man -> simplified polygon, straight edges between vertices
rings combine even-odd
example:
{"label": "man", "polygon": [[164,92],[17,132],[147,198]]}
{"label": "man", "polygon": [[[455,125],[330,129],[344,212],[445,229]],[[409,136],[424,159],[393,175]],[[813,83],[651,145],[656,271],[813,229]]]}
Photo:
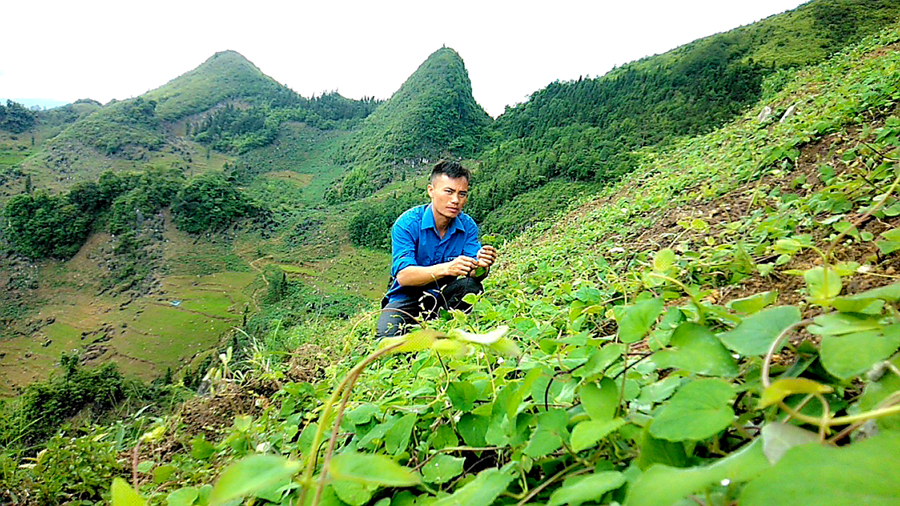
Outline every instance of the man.
{"label": "man", "polygon": [[435,165],[427,188],[431,203],[407,210],[396,221],[391,229],[392,245],[391,285],[382,302],[382,313],[376,327],[376,337],[393,337],[405,332],[405,327],[416,324],[419,317],[434,318],[440,309],[468,309],[469,305],[461,300],[467,293],[480,293],[483,289],[480,281],[488,275],[488,270],[497,258],[497,251],[491,246],[481,246],[478,237],[478,228],[472,218],[462,212],[468,196],[469,171],[457,162],[441,160]]}

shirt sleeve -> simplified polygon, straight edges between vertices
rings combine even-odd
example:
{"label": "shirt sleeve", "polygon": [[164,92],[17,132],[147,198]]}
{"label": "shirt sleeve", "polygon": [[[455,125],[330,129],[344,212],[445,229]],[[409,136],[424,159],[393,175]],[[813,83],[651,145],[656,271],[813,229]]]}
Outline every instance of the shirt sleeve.
{"label": "shirt sleeve", "polygon": [[408,223],[401,219],[397,219],[391,230],[392,257],[391,276],[395,278],[400,271],[409,266],[417,265],[416,256],[416,241]]}
{"label": "shirt sleeve", "polygon": [[467,256],[471,258],[476,258],[478,252],[481,248],[481,244],[479,240],[479,229],[474,220],[469,220],[466,227],[466,236],[465,243],[463,247],[463,255]]}

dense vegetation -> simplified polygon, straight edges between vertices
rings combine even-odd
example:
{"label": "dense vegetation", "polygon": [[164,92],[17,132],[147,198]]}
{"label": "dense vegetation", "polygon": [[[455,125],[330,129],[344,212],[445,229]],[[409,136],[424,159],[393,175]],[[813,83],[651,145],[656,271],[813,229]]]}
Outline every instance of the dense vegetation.
{"label": "dense vegetation", "polygon": [[186,184],[181,171],[170,169],[121,174],[105,171],[96,182],[79,183],[66,193],[54,195],[41,191],[16,196],[7,203],[4,210],[7,221],[7,239],[18,252],[35,259],[50,258],[68,259],[79,250],[96,220],[102,221],[107,231],[116,235],[139,234],[145,221],[171,205],[175,222],[181,229],[191,233],[214,231],[228,226],[238,219],[256,214],[261,209],[253,204],[224,177],[216,174],[199,176]]}
{"label": "dense vegetation", "polygon": [[[345,352],[304,380],[285,382],[274,393],[254,394],[258,408],[241,412],[212,441],[175,417],[163,417],[137,435],[128,424],[122,430],[149,451],[131,465],[142,495],[157,503],[206,505],[247,499],[255,504],[528,504],[793,504],[894,503],[900,494],[891,466],[900,450],[897,316],[892,309],[900,294],[892,274],[897,266],[900,171],[899,53],[882,48],[900,42],[900,27],[895,27],[822,65],[801,72],[772,99],[778,103],[801,103],[805,113],[782,123],[757,123],[754,112],[704,136],[678,140],[665,152],[642,150],[636,169],[584,201],[585,206],[547,232],[536,226],[503,249],[505,255],[471,314],[453,313],[404,338],[371,344],[372,316],[360,317],[332,335],[332,349]],[[250,378],[286,378],[289,366],[257,342],[239,365],[228,350],[213,367],[212,386],[224,400],[238,384],[258,389]],[[117,442],[106,433],[71,440],[68,461],[97,460],[117,505],[144,503],[113,465],[103,465],[105,452],[86,450],[91,437],[99,450]],[[277,328],[266,339],[299,334],[313,341],[315,322]],[[270,277],[271,297],[276,301],[291,288]],[[175,443],[185,449],[159,460],[148,456]]]}
{"label": "dense vegetation", "polygon": [[14,133],[21,133],[33,127],[36,121],[35,113],[26,108],[23,105],[8,99],[6,105],[0,104],[0,130],[5,130]]}
{"label": "dense vegetation", "polygon": [[260,210],[247,200],[235,187],[233,182],[218,174],[211,174],[196,178],[179,191],[172,210],[175,221],[179,228],[188,232],[195,233],[219,230],[232,224],[237,219],[254,214]]}
{"label": "dense vegetation", "polygon": [[347,99],[336,93],[329,93],[307,99],[288,90],[261,106],[238,108],[230,104],[214,110],[196,122],[187,124],[187,134],[197,141],[210,146],[220,151],[243,153],[255,148],[267,146],[274,141],[278,134],[280,125],[286,121],[302,122],[322,130],[329,130],[337,128],[349,128],[368,115],[381,103],[373,98],[365,98],[359,101]]}
{"label": "dense vegetation", "polygon": [[47,257],[68,258],[76,253],[90,232],[91,217],[83,215],[69,200],[66,196],[52,196],[41,190],[32,194],[22,194],[10,200],[3,211],[7,221],[7,236],[19,252],[33,258],[43,258]]}
{"label": "dense vegetation", "polygon": [[[500,246],[502,257],[470,314],[451,312],[405,338],[372,343],[375,311],[360,298],[314,289],[270,244],[303,246],[307,229],[338,235],[335,224],[348,225],[353,243],[383,250],[388,226],[403,209],[420,202],[422,185],[402,163],[367,174],[365,165],[350,163],[364,202],[293,211],[312,202],[295,173],[286,168],[332,158],[280,143],[327,136],[283,123],[271,145],[252,149],[225,172],[185,181],[178,171],[130,175],[111,173],[55,197],[36,191],[13,200],[57,199],[122,237],[167,204],[183,229],[220,230],[252,209],[246,194],[271,195],[281,227],[269,244],[250,243],[246,253],[267,264],[257,291],[263,307],[224,339],[220,349],[185,367],[182,383],[210,393],[170,414],[140,413],[106,425],[77,427],[90,413],[61,412],[60,394],[86,399],[62,381],[76,362],[63,359],[64,374],[15,402],[40,398],[53,423],[35,426],[34,447],[19,447],[26,404],[7,403],[0,423],[0,498],[15,503],[85,503],[197,505],[222,504],[539,504],[712,505],[894,504],[900,496],[892,465],[900,451],[900,323],[895,308],[899,302],[900,190],[900,25],[890,28],[816,66],[787,69],[762,57],[775,39],[785,48],[801,48],[804,37],[784,35],[785,21],[819,20],[816,29],[801,33],[817,44],[807,55],[783,55],[804,65],[871,28],[861,9],[876,4],[816,1],[792,13],[619,69],[605,78],[553,84],[508,118],[496,121],[497,141],[480,154],[469,208],[484,228],[518,238]],[[581,102],[615,89],[624,111],[643,98],[615,85],[618,78],[640,88],[643,75],[678,93],[656,96],[613,126],[631,123],[616,139],[606,138],[602,116],[621,112],[605,102]],[[717,71],[735,93],[728,100],[709,91]],[[692,119],[664,107],[669,99],[684,111],[704,102]],[[114,372],[105,371],[114,399],[122,399]],[[38,444],[67,419],[75,425]],[[251,108],[235,103],[233,124]],[[649,129],[645,112],[660,121],[660,132]],[[777,112],[766,120],[755,119],[765,105]],[[778,120],[791,105],[799,114]],[[337,185],[331,202],[344,199]]]}

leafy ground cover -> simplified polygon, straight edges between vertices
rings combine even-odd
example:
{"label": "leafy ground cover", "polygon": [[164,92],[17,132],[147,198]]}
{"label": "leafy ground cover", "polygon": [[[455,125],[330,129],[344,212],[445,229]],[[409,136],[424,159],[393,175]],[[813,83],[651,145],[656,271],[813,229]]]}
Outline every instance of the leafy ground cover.
{"label": "leafy ground cover", "polygon": [[[900,446],[900,336],[896,310],[900,212],[900,119],[900,27],[895,27],[797,75],[783,90],[730,125],[704,136],[677,141],[666,152],[640,151],[638,170],[588,199],[559,223],[536,226],[503,248],[504,257],[471,314],[453,313],[404,338],[371,343],[374,312],[341,325],[311,322],[272,330],[266,340],[293,333],[327,339],[332,350],[323,361],[305,360],[314,373],[294,382],[264,344],[251,342],[241,370],[230,349],[217,357],[210,384],[236,416],[218,418],[218,427],[200,434],[195,417],[162,417],[151,426],[120,425],[132,442],[127,483],[122,468],[105,472],[112,504],[318,504],[620,504],[631,505],[896,504],[900,492],[892,472]],[[755,119],[765,105],[797,111],[784,121]],[[76,438],[112,445],[111,430]]]}

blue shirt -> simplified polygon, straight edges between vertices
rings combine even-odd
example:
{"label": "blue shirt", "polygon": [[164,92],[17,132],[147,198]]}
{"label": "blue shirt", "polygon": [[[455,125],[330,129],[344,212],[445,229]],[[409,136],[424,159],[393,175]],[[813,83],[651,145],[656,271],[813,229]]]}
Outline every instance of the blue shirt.
{"label": "blue shirt", "polygon": [[436,289],[438,286],[408,287],[404,289],[396,280],[397,274],[408,266],[421,266],[426,267],[450,261],[461,255],[475,258],[481,246],[478,237],[478,227],[470,216],[464,213],[451,220],[443,239],[439,236],[433,213],[431,204],[413,207],[403,213],[395,222],[391,230],[392,245],[391,286],[386,296],[389,302],[408,299],[411,291],[421,292],[430,288]]}

